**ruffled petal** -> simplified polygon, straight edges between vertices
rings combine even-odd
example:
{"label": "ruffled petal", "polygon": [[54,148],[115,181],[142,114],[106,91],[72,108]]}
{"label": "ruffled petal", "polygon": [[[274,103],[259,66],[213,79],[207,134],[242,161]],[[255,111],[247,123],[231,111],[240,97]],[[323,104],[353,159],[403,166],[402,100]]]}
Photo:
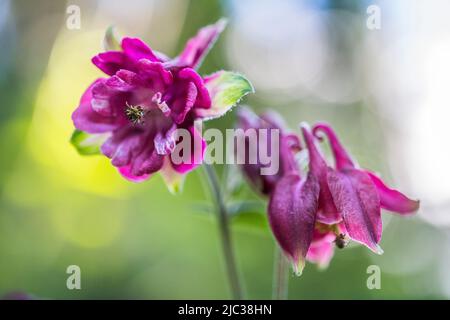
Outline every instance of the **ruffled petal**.
{"label": "ruffled petal", "polygon": [[107,132],[112,131],[124,124],[123,117],[114,117],[104,116],[98,112],[94,111],[91,103],[93,98],[93,88],[103,82],[106,79],[98,79],[93,82],[85,92],[81,98],[79,107],[73,112],[72,117],[73,122],[75,127],[79,130],[84,131],[90,133],[103,133]]}
{"label": "ruffled petal", "polygon": [[183,80],[188,81],[194,84],[197,90],[197,95],[195,103],[195,108],[200,108],[207,109],[211,107],[211,101],[209,93],[201,76],[194,70],[190,68],[183,68],[178,74],[178,78]]}
{"label": "ruffled petal", "polygon": [[92,110],[102,116],[107,117],[111,117],[115,116],[114,112],[114,108],[111,103],[111,97],[115,95],[107,84],[112,79],[110,78],[106,80],[99,82],[93,86],[92,91],[92,97],[91,104]]}
{"label": "ruffled petal", "polygon": [[92,90],[92,96],[91,105],[93,110],[103,116],[116,118],[121,123],[124,125],[128,125],[129,123],[126,117],[125,108],[127,101],[131,95],[131,93],[140,88],[142,85],[139,78],[136,73],[126,70],[119,70],[115,75],[95,85]]}
{"label": "ruffled petal", "polygon": [[365,171],[369,176],[372,180],[376,187],[380,198],[381,207],[387,210],[398,213],[404,215],[413,214],[418,210],[420,205],[420,201],[410,199],[399,191],[392,189],[385,185],[383,181],[377,176],[371,172]]}
{"label": "ruffled petal", "polygon": [[226,19],[222,19],[214,24],[202,28],[198,31],[197,35],[190,39],[188,41],[184,49],[180,55],[171,62],[172,65],[195,68],[199,67],[202,61],[214,44],[220,34],[224,29],[226,25]]}
{"label": "ruffled petal", "polygon": [[168,113],[177,124],[182,124],[185,120],[187,115],[195,108],[205,108],[210,106],[210,102],[208,92],[203,84],[202,78],[192,69],[188,68],[184,68],[176,74],[173,84],[167,90],[162,97],[156,97],[157,104],[169,109]]}
{"label": "ruffled petal", "polygon": [[[184,174],[189,172],[193,170],[202,163],[207,145],[205,141],[195,128],[196,127],[192,126],[188,128],[191,138],[191,156],[189,161],[177,164],[173,162],[171,157],[171,163],[174,170],[179,173]],[[181,142],[178,140],[177,144]]]}
{"label": "ruffled petal", "polygon": [[376,187],[370,178],[366,173],[355,169],[351,169],[341,172],[328,168],[328,184],[336,206],[339,211],[342,214],[345,226],[349,235],[352,239],[365,245],[376,253],[381,254],[382,251],[378,244],[381,240],[382,228],[380,201]]}
{"label": "ruffled petal", "polygon": [[131,163],[132,158],[138,155],[142,151],[146,138],[145,134],[140,130],[129,126],[127,127],[123,127],[115,131],[111,137],[106,140],[101,147],[101,150],[104,155],[111,159],[112,164],[117,167],[123,167]]}
{"label": "ruffled petal", "polygon": [[163,165],[164,156],[158,154],[155,149],[152,142],[148,140],[140,154],[134,157],[131,161],[131,172],[133,176],[139,176],[151,174],[161,169]]}
{"label": "ruffled petal", "polygon": [[328,167],[322,155],[317,148],[315,141],[315,139],[311,133],[309,126],[305,123],[301,123],[301,128],[302,132],[309,154],[309,166],[312,174],[316,176],[320,185],[319,208],[317,219],[317,221],[327,224],[333,224],[339,222],[342,218],[337,209],[334,203],[334,201],[328,185],[327,175],[328,171]]}
{"label": "ruffled petal", "polygon": [[118,168],[122,175],[133,181],[137,182],[145,180],[151,174],[161,169],[163,162],[163,157],[157,153],[151,139],[155,133],[143,131],[144,130],[131,126],[123,127],[115,131],[111,137],[101,146],[101,150],[104,155],[111,159],[111,163]]}
{"label": "ruffled petal", "polygon": [[116,74],[111,77],[107,80],[105,84],[107,85],[110,90],[118,92],[128,92],[134,90],[143,85],[142,81],[138,74],[128,70],[122,69],[118,71],[117,70]]}
{"label": "ruffled petal", "polygon": [[122,39],[121,44],[124,54],[128,60],[132,63],[137,63],[141,59],[147,59],[151,61],[160,61],[153,52],[144,42],[137,38],[132,38],[126,37]]}
{"label": "ruffled petal", "polygon": [[340,170],[345,169],[354,168],[356,165],[340,142],[337,136],[331,127],[331,126],[325,123],[318,123],[313,127],[313,131],[314,135],[320,139],[322,139],[321,133],[325,134],[328,138],[334,157],[335,161],[335,165],[336,169]]}
{"label": "ruffled petal", "polygon": [[174,123],[168,130],[159,130],[156,134],[154,139],[154,143],[156,152],[160,155],[167,155],[171,153],[174,149],[176,144],[176,131],[177,127]]}
{"label": "ruffled petal", "polygon": [[181,88],[177,94],[176,98],[170,103],[171,116],[174,121],[178,124],[183,123],[187,115],[191,110],[194,106],[196,100],[197,94],[197,89],[194,83],[188,82]]}
{"label": "ruffled petal", "polygon": [[269,222],[274,235],[279,244],[291,262],[296,273],[300,275],[303,269],[305,258],[309,249],[313,236],[315,217],[317,211],[319,191],[319,183],[313,175],[309,175],[306,181],[302,180],[298,174],[288,174],[282,178],[276,185],[274,190],[270,198],[268,211],[269,215]]}
{"label": "ruffled petal", "polygon": [[131,171],[131,165],[129,165],[122,167],[118,168],[119,173],[125,178],[130,181],[132,182],[139,183],[144,181],[150,178],[151,174],[145,174],[138,176],[133,175]]}
{"label": "ruffled petal", "polygon": [[119,70],[125,68],[125,57],[123,52],[117,51],[106,51],[108,52],[101,53],[97,55],[92,58],[92,63],[108,75],[112,76]]}
{"label": "ruffled petal", "polygon": [[173,78],[172,73],[164,69],[162,62],[153,62],[149,60],[145,59],[141,59],[138,63],[139,74],[144,81],[150,86],[152,87],[153,91],[157,92],[161,92],[168,86],[173,83]]}

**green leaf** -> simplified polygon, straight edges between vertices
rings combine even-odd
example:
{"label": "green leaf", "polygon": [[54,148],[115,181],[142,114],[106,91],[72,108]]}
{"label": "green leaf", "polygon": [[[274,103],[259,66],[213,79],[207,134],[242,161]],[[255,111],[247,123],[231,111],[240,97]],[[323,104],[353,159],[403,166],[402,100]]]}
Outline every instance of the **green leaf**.
{"label": "green leaf", "polygon": [[110,135],[110,133],[98,134],[89,134],[85,132],[79,130],[75,130],[72,135],[70,140],[71,144],[75,147],[79,154],[84,155],[94,155],[101,154],[100,147],[106,140]]}
{"label": "green leaf", "polygon": [[205,85],[210,95],[212,103],[211,108],[207,109],[198,109],[197,114],[201,117],[207,119],[213,119],[221,116],[231,109],[235,105],[246,95],[250,93],[254,93],[254,89],[251,83],[242,75],[238,73],[226,71],[219,71],[209,76],[205,77]]}
{"label": "green leaf", "polygon": [[120,39],[119,38],[116,33],[116,30],[114,26],[109,26],[105,33],[104,39],[103,42],[103,46],[105,51],[121,51]]}

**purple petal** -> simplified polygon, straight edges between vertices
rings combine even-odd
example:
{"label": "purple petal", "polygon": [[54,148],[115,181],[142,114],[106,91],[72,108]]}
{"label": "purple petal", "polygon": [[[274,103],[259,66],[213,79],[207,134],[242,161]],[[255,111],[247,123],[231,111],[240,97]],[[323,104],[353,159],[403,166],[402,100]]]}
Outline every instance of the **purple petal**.
{"label": "purple petal", "polygon": [[114,94],[110,88],[107,84],[112,78],[107,79],[107,80],[99,82],[93,86],[92,91],[92,97],[91,104],[92,110],[104,117],[112,117],[114,114],[114,109],[110,102],[110,99]]}
{"label": "purple petal", "polygon": [[200,165],[204,157],[204,153],[206,148],[206,142],[198,132],[193,125],[188,129],[191,134],[191,158],[188,162],[177,164],[171,163],[174,170],[179,173],[184,174],[195,169],[196,167]]}
{"label": "purple petal", "polygon": [[[284,124],[279,115],[274,112],[266,113],[260,117],[255,114],[248,108],[240,107],[237,114],[238,117],[237,128],[242,129],[244,132],[248,130],[256,130],[257,141],[251,144],[248,138],[245,139],[245,146],[244,150],[236,149],[235,151],[236,155],[245,159],[244,164],[240,166],[249,183],[253,185],[255,189],[264,195],[269,195],[273,190],[276,184],[286,172],[294,171],[298,173],[298,168],[295,161],[294,154],[301,149],[300,141],[297,136],[289,134],[284,134]],[[280,167],[277,173],[269,175],[263,175],[261,172],[262,169],[270,166],[270,164],[262,164],[259,156],[261,145],[267,149],[263,152],[269,156],[273,156],[271,150],[272,140],[271,136],[272,130],[279,130],[279,154],[275,155],[280,157]],[[267,139],[262,140],[259,129],[267,129]],[[250,154],[256,155],[257,163],[250,163]],[[245,152],[245,154],[238,154],[241,152]]]}
{"label": "purple petal", "polygon": [[125,57],[123,52],[115,51],[109,51],[107,52],[101,53],[93,57],[92,60],[93,64],[97,66],[101,70],[107,74],[111,76],[115,74],[119,70],[125,67]]}
{"label": "purple petal", "polygon": [[328,181],[330,190],[337,208],[343,217],[344,223],[349,235],[352,239],[365,245],[375,252],[381,254],[382,251],[378,244],[381,239],[382,227],[380,201],[376,187],[370,178],[366,173],[355,169],[351,169],[340,172],[329,168],[328,173]]}
{"label": "purple petal", "polygon": [[178,129],[174,123],[168,130],[159,130],[156,134],[154,139],[154,143],[155,147],[157,153],[161,155],[167,155],[171,153],[174,149],[176,144],[176,134],[175,130]]}
{"label": "purple petal", "polygon": [[172,119],[178,124],[180,124],[184,122],[186,116],[189,112],[194,106],[196,100],[197,94],[197,89],[194,83],[188,82],[181,91],[177,93],[177,97],[170,103],[170,107]]}
{"label": "purple petal", "polygon": [[[240,165],[240,168],[251,185],[258,191],[264,195],[269,195],[273,190],[276,184],[282,175],[282,167],[277,174],[271,175],[262,175],[260,170],[269,165],[265,165],[260,162],[259,156],[257,156],[258,161],[255,163],[250,163],[250,155],[259,155],[260,141],[259,129],[265,129],[270,130],[279,128],[274,126],[266,120],[258,116],[249,109],[242,106],[237,113],[237,128],[241,129],[245,132],[248,130],[257,130],[257,141],[251,144],[248,138],[245,139],[245,146],[244,150],[236,148],[234,151],[237,157],[243,157],[245,160],[244,164]],[[269,131],[267,137],[268,137],[266,147],[268,151],[271,144],[270,132]],[[241,154],[243,151],[245,154]]]}
{"label": "purple petal", "polygon": [[127,126],[114,131],[113,135],[101,146],[102,153],[109,158],[112,159],[111,163],[120,169],[120,171],[124,176],[133,181],[139,181],[144,180],[148,175],[157,171],[163,166],[163,157],[157,153],[152,142],[153,132],[147,132],[132,126]]}
{"label": "purple petal", "polygon": [[141,59],[138,63],[139,74],[144,81],[151,82],[150,84],[153,90],[159,92],[163,91],[168,85],[172,84],[173,80],[173,77],[170,71],[165,70],[161,62],[153,62],[146,59]]}
{"label": "purple petal", "polygon": [[195,107],[198,108],[208,109],[211,105],[211,99],[208,90],[205,85],[204,81],[200,75],[194,70],[190,68],[185,68],[178,73],[178,77],[183,80],[191,82],[194,84],[197,90],[197,95],[195,103]]}
{"label": "purple petal", "polygon": [[128,60],[132,63],[136,63],[142,59],[147,59],[151,61],[160,61],[153,52],[144,42],[137,38],[133,38],[125,37],[122,40],[121,46],[122,44],[123,51]]}
{"label": "purple petal", "polygon": [[313,175],[309,175],[306,181],[302,180],[298,174],[290,174],[283,177],[277,184],[270,198],[268,211],[269,215],[269,222],[276,239],[283,250],[292,263],[296,273],[300,275],[303,269],[306,256],[312,240],[315,221],[315,216],[317,211],[319,191],[319,184]]}
{"label": "purple petal", "polygon": [[313,239],[308,251],[306,258],[309,262],[316,263],[320,269],[326,268],[329,264],[334,254],[334,248],[335,246],[334,241],[336,237],[335,233],[330,232],[322,233],[314,229]]}
{"label": "purple petal", "polygon": [[106,140],[101,147],[101,150],[103,154],[112,160],[111,162],[114,166],[118,167],[122,167],[126,166],[131,163],[132,158],[138,155],[142,151],[143,147],[142,147],[146,141],[146,135],[141,131],[130,126],[128,127],[123,127],[115,131],[111,137]]}
{"label": "purple petal", "polygon": [[138,75],[134,72],[127,70],[122,69],[117,71],[115,75],[108,79],[105,84],[109,87],[109,89],[114,91],[121,92],[126,92],[134,90],[139,87],[143,85],[143,83]]}
{"label": "purple petal", "polygon": [[403,194],[396,190],[392,189],[385,185],[381,179],[371,172],[365,171],[369,176],[372,180],[376,187],[380,198],[381,207],[387,210],[392,211],[404,215],[412,214],[419,209],[420,203],[419,201],[410,199]]}
{"label": "purple petal", "polygon": [[91,104],[93,97],[92,91],[94,87],[104,81],[106,79],[98,79],[93,82],[85,92],[81,98],[79,107],[73,112],[72,117],[73,122],[75,127],[79,130],[84,131],[90,133],[103,133],[115,130],[117,128],[123,125],[123,118],[119,117],[112,117],[104,116],[99,113],[94,111]]}
{"label": "purple petal", "polygon": [[328,138],[335,160],[335,167],[339,170],[349,168],[354,168],[355,164],[349,155],[340,142],[337,136],[331,127],[331,126],[325,123],[318,123],[313,127],[313,131],[314,135],[320,139],[323,139],[320,133],[324,133]]}
{"label": "purple petal", "polygon": [[131,172],[131,166],[129,165],[127,166],[126,166],[118,168],[119,173],[125,178],[130,181],[132,182],[139,183],[144,181],[150,178],[151,175],[150,174],[146,174],[138,176],[133,175]]}
{"label": "purple petal", "polygon": [[224,29],[226,25],[226,20],[222,19],[216,23],[202,28],[198,31],[197,35],[190,39],[188,41],[183,51],[178,57],[174,59],[173,64],[179,66],[187,66],[193,68],[197,68],[201,63],[203,59],[207,54],[212,47],[215,42],[220,34]]}
{"label": "purple petal", "polygon": [[317,221],[327,224],[333,224],[343,220],[334,203],[334,201],[328,185],[327,175],[328,171],[328,167],[322,155],[317,148],[315,141],[315,139],[312,134],[309,127],[306,123],[302,123],[301,126],[302,133],[309,153],[309,165],[311,173],[316,176],[320,184],[319,207]]}
{"label": "purple petal", "polygon": [[148,141],[140,154],[134,157],[131,161],[131,174],[137,177],[154,173],[161,169],[163,165],[164,156],[158,154],[155,149],[152,143]]}
{"label": "purple petal", "polygon": [[203,80],[193,69],[185,68],[177,73],[174,83],[164,95],[163,99],[169,107],[171,116],[174,122],[180,124],[184,122],[186,117],[191,110],[195,108],[208,108],[210,105],[209,93],[203,84]]}

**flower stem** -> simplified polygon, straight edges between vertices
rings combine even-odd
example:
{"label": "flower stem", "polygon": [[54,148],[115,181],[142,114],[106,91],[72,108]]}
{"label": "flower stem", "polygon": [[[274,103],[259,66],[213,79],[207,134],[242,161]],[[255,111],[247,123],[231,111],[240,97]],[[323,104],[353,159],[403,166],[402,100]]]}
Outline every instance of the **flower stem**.
{"label": "flower stem", "polygon": [[243,293],[240,281],[234,254],[230,230],[229,223],[229,219],[227,209],[216,172],[212,166],[208,164],[203,164],[203,167],[207,176],[212,195],[215,201],[219,226],[219,230],[222,244],[222,248],[229,282],[232,293],[233,299],[238,300],[243,299]]}
{"label": "flower stem", "polygon": [[287,300],[288,296],[289,265],[280,248],[277,245],[275,249],[274,262],[273,284],[272,297],[273,300]]}

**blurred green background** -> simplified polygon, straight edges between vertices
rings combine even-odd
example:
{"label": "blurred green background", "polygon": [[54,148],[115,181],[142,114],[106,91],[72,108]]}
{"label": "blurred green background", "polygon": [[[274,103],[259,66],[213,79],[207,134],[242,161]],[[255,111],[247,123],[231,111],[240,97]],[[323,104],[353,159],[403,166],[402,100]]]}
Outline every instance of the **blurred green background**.
{"label": "blurred green background", "polygon": [[[229,297],[215,218],[199,209],[210,200],[204,191],[201,172],[190,173],[181,196],[169,194],[159,175],[140,185],[123,180],[105,157],[81,157],[68,142],[73,128],[70,116],[84,90],[100,73],[89,61],[100,50],[104,32],[110,24],[116,25],[121,34],[141,37],[154,49],[175,56],[197,29],[226,16],[231,22],[199,71],[205,75],[221,68],[243,72],[253,83],[257,92],[243,102],[259,112],[271,107],[284,115],[294,131],[301,121],[327,120],[333,125],[361,166],[380,172],[390,184],[421,200],[422,206],[418,216],[404,219],[384,213],[383,256],[376,256],[360,245],[338,251],[327,270],[321,271],[309,263],[301,278],[290,277],[290,299],[450,298],[450,212],[450,188],[448,139],[450,135],[447,86],[450,81],[450,23],[445,14],[450,8],[448,1],[330,1],[147,0],[109,1],[0,0],[0,295],[15,291],[23,291],[41,298],[64,299],[134,298],[139,299],[221,299]],[[269,299],[271,294],[274,241],[267,228],[251,226],[236,220],[233,224],[234,243],[249,299]],[[368,265],[379,265],[382,272],[381,290],[369,290],[366,285]],[[67,7],[74,4],[81,8],[81,29],[71,31],[66,27]],[[66,268],[73,264],[80,266],[82,290],[68,290]],[[381,10],[381,30],[367,28],[367,7],[375,3]],[[228,128],[234,125],[235,111],[207,124],[211,127]],[[258,199],[245,184],[236,197]]]}

